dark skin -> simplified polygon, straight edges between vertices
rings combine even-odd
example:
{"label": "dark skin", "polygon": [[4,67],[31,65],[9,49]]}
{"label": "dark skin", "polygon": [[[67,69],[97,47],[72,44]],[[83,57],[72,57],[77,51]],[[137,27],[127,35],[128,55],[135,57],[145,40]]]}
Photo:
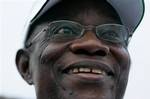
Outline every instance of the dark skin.
{"label": "dark skin", "polygon": [[[39,39],[29,48],[20,49],[17,54],[16,61],[17,67],[19,71],[22,76],[29,84],[33,84],[35,87],[37,99],[122,99],[126,86],[130,65],[130,57],[127,49],[125,45],[119,44],[115,44],[98,39],[93,31],[85,31],[85,34],[81,38],[68,41],[54,41],[56,40],[51,41],[45,40],[44,35],[40,35]],[[34,32],[37,33],[41,30],[46,26],[48,22],[55,20],[59,20],[64,19],[75,21],[84,25],[99,25],[103,24],[114,23],[121,24],[120,19],[110,14],[110,13],[114,12],[110,9],[106,9],[101,7],[98,9],[92,5],[98,5],[96,4],[87,3],[86,6],[81,4],[76,7],[73,3],[65,9],[61,9],[61,14],[56,14],[55,19],[45,20],[41,21],[35,28]],[[74,66],[78,68],[81,67],[104,70],[104,74],[98,75],[100,74],[88,73],[75,73],[63,72],[72,66]]]}

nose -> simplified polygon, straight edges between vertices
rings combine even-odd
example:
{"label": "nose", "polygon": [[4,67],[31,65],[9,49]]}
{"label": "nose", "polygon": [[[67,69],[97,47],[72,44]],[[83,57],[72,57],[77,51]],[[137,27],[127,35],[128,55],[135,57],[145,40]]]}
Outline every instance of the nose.
{"label": "nose", "polygon": [[109,51],[109,47],[106,45],[96,37],[95,33],[89,32],[88,32],[84,34],[84,36],[79,39],[75,40],[70,46],[71,51],[76,54],[81,54],[93,56],[95,55],[97,56],[101,56],[103,57],[108,55]]}

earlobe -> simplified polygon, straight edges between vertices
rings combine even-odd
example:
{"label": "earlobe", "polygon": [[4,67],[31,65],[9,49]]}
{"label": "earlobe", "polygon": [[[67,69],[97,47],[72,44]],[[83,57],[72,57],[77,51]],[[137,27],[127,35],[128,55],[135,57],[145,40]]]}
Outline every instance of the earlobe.
{"label": "earlobe", "polygon": [[29,54],[26,50],[22,49],[21,49],[17,52],[16,57],[16,65],[19,72],[25,81],[27,81],[28,84],[32,85],[33,83],[31,72],[29,62]]}

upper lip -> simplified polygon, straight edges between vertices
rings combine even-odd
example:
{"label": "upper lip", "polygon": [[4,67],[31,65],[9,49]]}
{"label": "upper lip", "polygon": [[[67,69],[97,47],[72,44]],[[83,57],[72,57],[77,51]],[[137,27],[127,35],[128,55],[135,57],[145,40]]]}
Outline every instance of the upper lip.
{"label": "upper lip", "polygon": [[76,62],[68,65],[63,68],[62,71],[64,73],[68,73],[69,70],[75,68],[88,68],[95,69],[99,69],[103,71],[109,76],[114,76],[114,71],[112,67],[112,66],[109,65],[101,62],[93,61],[79,61],[81,62]]}

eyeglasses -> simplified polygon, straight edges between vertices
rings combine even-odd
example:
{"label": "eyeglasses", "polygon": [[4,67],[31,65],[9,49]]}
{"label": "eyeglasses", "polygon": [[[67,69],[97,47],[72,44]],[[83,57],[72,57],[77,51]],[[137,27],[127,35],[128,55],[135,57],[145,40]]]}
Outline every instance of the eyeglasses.
{"label": "eyeglasses", "polygon": [[128,31],[128,30],[124,25],[116,24],[104,24],[96,26],[91,25],[85,26],[73,21],[65,20],[57,20],[59,21],[54,21],[49,24],[46,30],[45,28],[44,31],[42,31],[35,36],[34,37],[31,42],[31,43],[36,40],[39,36],[40,35],[45,31],[46,35],[45,37],[50,40],[55,41],[67,41],[80,38],[87,32],[84,31],[94,31],[98,39],[99,38],[100,40],[104,40],[104,41],[117,44],[118,43],[127,45],[130,34]]}

